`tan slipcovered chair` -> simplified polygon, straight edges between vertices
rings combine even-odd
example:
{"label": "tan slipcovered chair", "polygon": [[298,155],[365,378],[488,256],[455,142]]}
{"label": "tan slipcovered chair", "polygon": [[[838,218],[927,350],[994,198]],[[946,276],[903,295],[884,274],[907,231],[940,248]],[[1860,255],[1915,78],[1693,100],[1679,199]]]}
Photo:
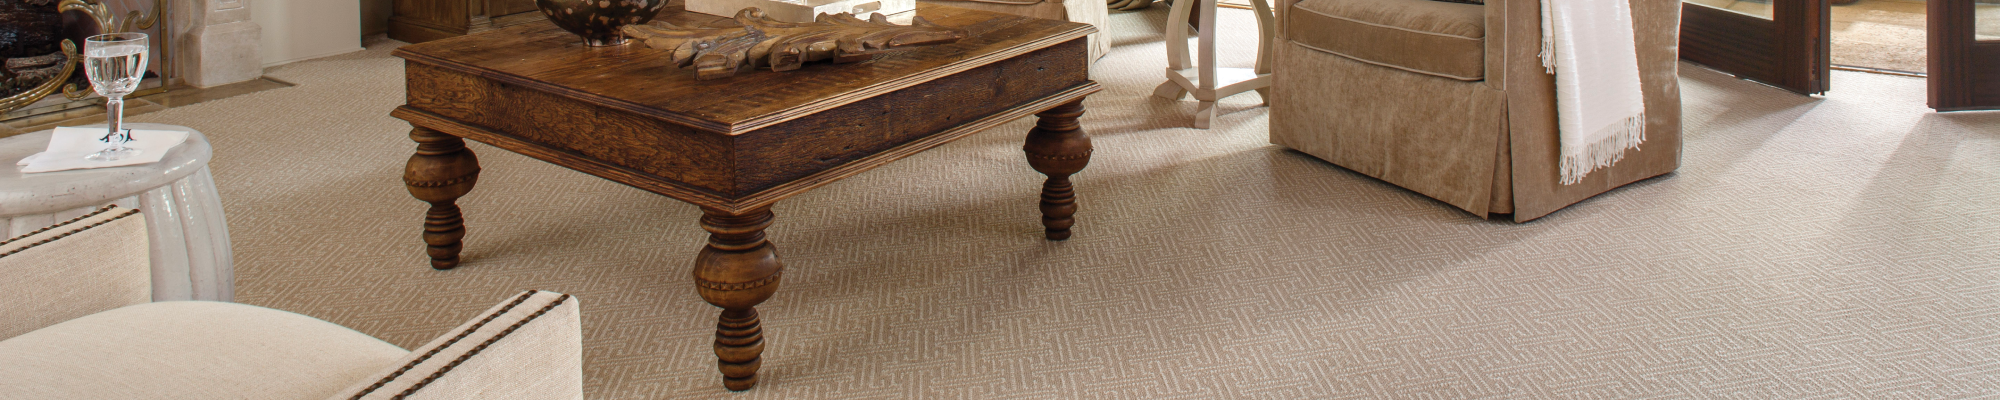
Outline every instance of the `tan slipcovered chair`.
{"label": "tan slipcovered chair", "polygon": [[0,243],[0,333],[0,399],[371,399],[400,397],[440,399],[582,399],[580,318],[577,300],[558,293],[529,291],[497,306],[412,352],[344,327],[302,315],[244,304],[204,301],[151,302],[147,231],[137,210],[110,208]]}
{"label": "tan slipcovered chair", "polygon": [[954,7],[1011,14],[1032,17],[1090,24],[1098,29],[1098,33],[1093,33],[1088,36],[1088,55],[1092,63],[1109,52],[1109,44],[1104,33],[1108,27],[1108,5],[1102,0],[922,0],[922,1]]}
{"label": "tan slipcovered chair", "polygon": [[1448,203],[1484,218],[1491,214],[1511,214],[1516,222],[1528,221],[1620,186],[1673,171],[1678,167],[1681,147],[1681,107],[1676,73],[1680,2],[1667,0],[1631,0],[1647,117],[1646,142],[1615,165],[1597,170],[1575,185],[1558,184],[1558,143],[1554,82],[1537,57],[1541,49],[1540,4],[1539,0],[1489,0],[1483,5],[1421,0],[1279,0],[1280,45],[1276,47],[1271,106],[1271,141]]}

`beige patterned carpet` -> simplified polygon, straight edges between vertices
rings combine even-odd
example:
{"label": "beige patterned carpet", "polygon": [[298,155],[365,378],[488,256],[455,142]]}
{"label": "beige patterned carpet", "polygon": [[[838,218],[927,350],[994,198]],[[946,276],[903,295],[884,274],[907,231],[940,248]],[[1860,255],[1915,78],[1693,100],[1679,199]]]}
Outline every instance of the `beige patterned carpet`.
{"label": "beige patterned carpet", "polygon": [[[693,206],[479,145],[486,173],[464,205],[471,230],[463,268],[443,272],[427,269],[418,235],[423,205],[406,194],[398,175],[412,148],[405,124],[386,116],[402,99],[401,64],[379,41],[369,51],[280,67],[272,75],[299,85],[145,115],[136,120],[195,126],[217,146],[214,167],[234,235],[240,301],[322,317],[406,347],[417,346],[519,290],[537,288],[575,294],[583,301],[589,398],[1636,398],[1992,398],[2000,389],[2000,118],[1996,113],[1931,114],[1924,106],[1921,79],[1840,72],[1826,99],[1802,97],[1692,67],[1683,72],[1687,119],[1685,166],[1675,175],[1639,183],[1528,224],[1481,221],[1436,202],[1267,143],[1265,111],[1252,94],[1227,99],[1214,130],[1186,129],[1195,104],[1147,97],[1165,63],[1157,33],[1166,8],[1113,15],[1115,50],[1096,70],[1107,91],[1090,99],[1085,120],[1099,152],[1077,181],[1082,208],[1075,240],[1043,242],[1034,210],[1039,179],[1019,154],[1026,122],[1016,122],[780,203],[772,235],[790,266],[784,289],[762,308],[769,336],[761,386],[734,396],[721,389],[709,345],[716,310],[696,298],[687,271],[703,238]],[[1249,34],[1232,30],[1226,52],[1233,64],[1248,64]],[[1247,12],[1230,10],[1224,22],[1251,27]]]}

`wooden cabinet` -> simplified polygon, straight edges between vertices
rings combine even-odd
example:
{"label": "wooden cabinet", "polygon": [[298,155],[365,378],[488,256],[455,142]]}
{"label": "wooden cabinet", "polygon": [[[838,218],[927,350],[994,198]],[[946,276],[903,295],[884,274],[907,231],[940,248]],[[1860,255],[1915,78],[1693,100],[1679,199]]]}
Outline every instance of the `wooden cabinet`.
{"label": "wooden cabinet", "polygon": [[390,38],[411,43],[416,43],[485,31],[545,19],[538,11],[534,0],[395,0],[388,34]]}

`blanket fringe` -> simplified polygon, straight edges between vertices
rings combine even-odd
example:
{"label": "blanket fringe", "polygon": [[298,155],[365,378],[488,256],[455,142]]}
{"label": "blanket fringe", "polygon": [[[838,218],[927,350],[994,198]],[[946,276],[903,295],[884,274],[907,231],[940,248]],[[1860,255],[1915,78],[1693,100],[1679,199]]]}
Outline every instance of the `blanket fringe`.
{"label": "blanket fringe", "polygon": [[1550,0],[1541,0],[1541,50],[1538,54],[1547,74],[1552,75],[1556,74],[1557,60],[1556,62],[1554,29],[1555,17]]}
{"label": "blanket fringe", "polygon": [[1602,139],[1588,145],[1587,151],[1577,152],[1567,148],[1562,149],[1563,157],[1560,161],[1560,184],[1571,185],[1578,183],[1591,172],[1614,164],[1621,160],[1628,149],[1638,150],[1645,139],[1646,116],[1642,113],[1628,118],[1620,124],[1614,124],[1604,128],[1608,132],[1598,132]]}

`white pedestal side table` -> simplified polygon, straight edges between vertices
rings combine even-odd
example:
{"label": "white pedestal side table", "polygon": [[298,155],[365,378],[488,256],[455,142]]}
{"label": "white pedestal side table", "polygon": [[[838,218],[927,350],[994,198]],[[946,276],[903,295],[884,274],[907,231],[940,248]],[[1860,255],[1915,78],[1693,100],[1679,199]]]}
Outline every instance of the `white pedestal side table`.
{"label": "white pedestal side table", "polygon": [[190,132],[187,142],[172,149],[160,163],[134,166],[64,171],[23,175],[15,162],[46,149],[52,131],[41,131],[0,139],[0,199],[0,238],[14,237],[113,204],[142,210],[149,230],[154,301],[189,300],[233,301],[233,256],[224,215],[207,164],[213,152],[202,134],[186,127],[159,124],[129,123],[130,129],[185,130]]}
{"label": "white pedestal side table", "polygon": [[[1215,103],[1219,99],[1253,90],[1257,91],[1266,106],[1270,101],[1268,89],[1271,84],[1270,68],[1276,27],[1271,8],[1266,0],[1251,0],[1257,17],[1259,36],[1258,53],[1255,68],[1218,68],[1216,64],[1215,41],[1217,8],[1216,0],[1178,0],[1173,3],[1166,25],[1167,45],[1169,64],[1166,73],[1167,81],[1157,87],[1154,94],[1159,97],[1178,100],[1191,94],[1200,102],[1195,113],[1194,128],[1207,129],[1216,114]],[[1197,44],[1198,64],[1191,63],[1187,44],[1189,33],[1185,23],[1193,7],[1200,7]]]}

